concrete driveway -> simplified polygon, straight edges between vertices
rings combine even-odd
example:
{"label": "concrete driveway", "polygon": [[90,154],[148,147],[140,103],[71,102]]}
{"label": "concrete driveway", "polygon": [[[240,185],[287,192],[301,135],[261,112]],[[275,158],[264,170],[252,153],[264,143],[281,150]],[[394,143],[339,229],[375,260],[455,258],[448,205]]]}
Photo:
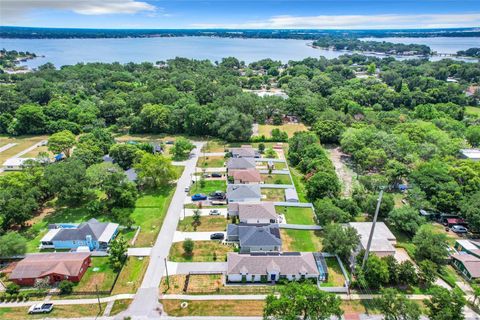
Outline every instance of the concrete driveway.
{"label": "concrete driveway", "polygon": [[183,241],[188,238],[189,238],[194,241],[206,241],[206,240],[210,241],[210,235],[214,233],[222,233],[226,236],[226,231],[221,231],[201,232],[187,232],[175,231],[174,237],[173,238],[173,242],[179,242]]}
{"label": "concrete driveway", "polygon": [[[180,220],[183,220],[185,215],[185,217],[189,217],[194,215],[195,209],[185,209],[183,213],[183,210],[180,217]],[[224,217],[226,218],[228,210],[226,209],[228,208],[219,208],[215,210],[218,210],[220,213],[221,214],[216,216],[220,217]],[[200,210],[200,216],[208,216],[211,214],[209,214],[212,209],[197,209]]]}

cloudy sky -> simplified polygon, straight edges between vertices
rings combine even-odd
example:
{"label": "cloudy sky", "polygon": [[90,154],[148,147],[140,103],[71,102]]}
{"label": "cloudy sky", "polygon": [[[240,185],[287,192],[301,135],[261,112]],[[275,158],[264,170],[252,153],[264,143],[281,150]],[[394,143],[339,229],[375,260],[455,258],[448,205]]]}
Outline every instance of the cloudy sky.
{"label": "cloudy sky", "polygon": [[377,0],[373,1],[357,0],[292,0],[243,0],[207,0],[203,1],[179,0],[50,0],[0,0],[0,25],[7,26],[58,27],[89,28],[274,28],[350,29],[417,28],[468,27],[480,27],[480,0],[396,0]]}

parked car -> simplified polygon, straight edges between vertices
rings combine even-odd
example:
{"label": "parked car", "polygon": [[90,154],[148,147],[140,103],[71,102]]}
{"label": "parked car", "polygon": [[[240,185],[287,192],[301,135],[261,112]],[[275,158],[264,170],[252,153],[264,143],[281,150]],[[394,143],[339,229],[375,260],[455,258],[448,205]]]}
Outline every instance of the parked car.
{"label": "parked car", "polygon": [[210,209],[209,215],[216,216],[221,215],[220,211],[216,209],[212,209],[211,211]]}
{"label": "parked car", "polygon": [[468,231],[469,230],[465,227],[460,225],[455,225],[451,227],[451,231],[457,233],[467,233]]}
{"label": "parked car", "polygon": [[226,198],[225,192],[221,191],[216,191],[211,193],[210,192],[209,196],[211,199],[218,200],[222,200]]}
{"label": "parked car", "polygon": [[190,187],[187,186],[185,189],[185,192],[189,192],[190,191]]}
{"label": "parked car", "polygon": [[211,233],[210,239],[213,240],[223,240],[224,238],[224,234],[222,233],[213,233],[212,235]]}
{"label": "parked car", "polygon": [[49,313],[52,311],[53,307],[53,303],[40,303],[31,306],[28,311],[29,314],[36,314],[45,313]]}
{"label": "parked car", "polygon": [[216,178],[221,178],[222,176],[222,174],[220,173],[213,173],[212,172],[211,177]]}
{"label": "parked car", "polygon": [[195,194],[191,197],[192,201],[196,201],[207,200],[207,196],[203,194]]}
{"label": "parked car", "polygon": [[211,177],[210,174],[206,173],[202,175],[204,176],[202,177],[206,178],[210,178]]}
{"label": "parked car", "polygon": [[164,143],[168,145],[173,145],[174,143],[174,141],[170,140],[168,140]]}

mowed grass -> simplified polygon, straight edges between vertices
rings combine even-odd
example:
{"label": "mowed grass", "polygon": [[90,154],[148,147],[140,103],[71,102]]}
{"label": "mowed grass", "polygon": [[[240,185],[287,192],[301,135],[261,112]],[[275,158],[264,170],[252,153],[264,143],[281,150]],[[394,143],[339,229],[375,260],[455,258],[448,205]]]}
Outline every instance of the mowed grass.
{"label": "mowed grass", "polygon": [[277,214],[284,214],[287,223],[291,224],[312,225],[316,224],[314,218],[314,213],[312,208],[308,207],[297,207],[275,206]]}
{"label": "mowed grass", "polygon": [[324,287],[340,287],[344,286],[346,280],[342,272],[340,265],[335,257],[327,257],[329,258],[325,258],[328,269],[328,278],[327,282],[322,283],[321,286]]}
{"label": "mowed grass", "polygon": [[[183,249],[183,242],[177,242],[172,244],[169,255],[169,260],[177,262],[222,262],[226,261],[226,256],[228,252],[232,252],[234,248],[231,246],[223,244],[219,241],[210,241],[194,241],[194,246],[193,253],[190,257],[186,255]],[[214,259],[216,254],[216,260]]]}
{"label": "mowed grass", "polygon": [[266,197],[262,200],[269,201],[284,201],[285,199],[285,190],[283,189],[276,189],[262,188],[261,190],[261,194]]}
{"label": "mowed grass", "polygon": [[129,307],[132,302],[132,299],[118,299],[120,300],[115,300],[115,301],[111,310],[110,315],[110,316],[114,316],[124,311]]}
{"label": "mowed grass", "polygon": [[478,107],[471,106],[467,106],[465,109],[466,114],[477,115],[475,116],[480,116],[480,108]]}
{"label": "mowed grass", "polygon": [[262,315],[265,302],[262,300],[224,300],[220,301],[216,300],[192,301],[187,301],[188,305],[185,309],[181,307],[182,300],[160,300],[167,314],[178,317],[189,316],[260,316]]}
{"label": "mowed grass", "polygon": [[291,185],[292,183],[292,181],[289,175],[287,174],[270,174],[272,175],[266,174],[261,174],[262,179],[265,184],[280,184]]}
{"label": "mowed grass", "polygon": [[317,252],[322,250],[322,240],[321,231],[301,230],[285,229],[281,229],[282,249],[285,252]]}
{"label": "mowed grass", "polygon": [[226,143],[222,141],[218,140],[209,140],[205,142],[201,150],[201,152],[209,153],[224,152],[226,147]]}
{"label": "mowed grass", "polygon": [[225,159],[224,157],[220,156],[204,156],[206,157],[201,156],[203,157],[199,157],[197,163],[197,167],[202,168],[219,168],[224,167]]}
{"label": "mowed grass", "polygon": [[213,192],[218,191],[225,191],[226,189],[226,181],[224,180],[204,180],[205,184],[203,188],[201,185],[200,181],[198,181],[190,187],[189,195],[193,195],[198,193],[202,193],[207,195]]}
{"label": "mowed grass", "polygon": [[[48,314],[29,315],[28,312],[29,307],[10,307],[0,308],[0,319],[5,320],[16,320],[23,319],[27,320],[32,319],[60,318],[70,318],[93,317],[99,315],[101,315],[98,304],[83,304],[81,305],[55,305],[52,312]],[[105,310],[106,302],[101,304],[102,312]]]}
{"label": "mowed grass", "polygon": [[13,137],[0,136],[0,142],[3,146],[9,143],[16,143],[16,145],[0,153],[0,166],[6,160],[14,156],[24,150],[30,147],[43,140],[47,140],[49,136],[43,135],[41,136],[24,136],[12,138]]}
{"label": "mowed grass", "polygon": [[112,288],[116,275],[116,273],[111,267],[108,260],[108,257],[92,257],[90,266],[85,273],[81,280],[74,288],[74,292],[95,292],[98,288],[98,291],[108,291]]}
{"label": "mowed grass", "polygon": [[259,125],[258,134],[260,136],[264,135],[266,137],[271,137],[271,130],[277,128],[283,131],[287,132],[289,138],[293,136],[295,132],[306,131],[308,131],[308,129],[304,124],[300,123],[296,124],[297,123],[286,123],[288,124],[278,125],[279,126],[271,125]]}
{"label": "mowed grass", "polygon": [[111,295],[114,295],[124,293],[135,293],[140,286],[144,275],[148,266],[149,258],[147,257],[142,258],[138,257],[129,257],[126,262],[120,273],[114,288]]}
{"label": "mowed grass", "polygon": [[298,197],[300,202],[308,202],[307,200],[306,193],[307,195],[305,184],[302,173],[300,172],[296,169],[292,167],[290,167],[290,172],[292,176],[293,182],[297,192]]}
{"label": "mowed grass", "polygon": [[227,219],[222,216],[201,216],[199,223],[195,230],[194,225],[194,221],[192,215],[184,219],[179,221],[177,230],[185,232],[191,232],[195,231],[199,232],[204,231],[221,231],[226,230],[227,223]]}

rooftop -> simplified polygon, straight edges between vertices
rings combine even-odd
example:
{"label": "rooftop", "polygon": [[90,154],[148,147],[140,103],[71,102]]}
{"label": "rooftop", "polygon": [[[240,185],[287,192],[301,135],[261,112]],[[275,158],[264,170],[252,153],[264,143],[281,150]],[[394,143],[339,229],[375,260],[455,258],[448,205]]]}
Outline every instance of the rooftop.
{"label": "rooftop", "polygon": [[252,158],[230,158],[227,163],[227,167],[229,170],[234,169],[244,169],[255,168],[256,166],[255,160]]}
{"label": "rooftop", "polygon": [[276,271],[282,274],[288,275],[297,274],[314,274],[319,275],[319,272],[315,258],[312,252],[304,252],[300,253],[267,254],[250,254],[228,253],[227,258],[227,274],[265,274]]}
{"label": "rooftop", "polygon": [[458,253],[460,254],[454,254],[453,253],[452,258],[461,262],[463,262],[462,263],[473,278],[479,278],[480,276],[480,259],[470,254],[462,253]]}
{"label": "rooftop", "polygon": [[241,199],[256,198],[260,199],[261,197],[261,190],[259,185],[257,184],[231,184],[227,186],[227,199]]}
{"label": "rooftop", "polygon": [[262,180],[261,176],[258,170],[254,168],[250,168],[248,169],[238,169],[230,170],[228,173],[229,176],[233,176],[234,180],[239,180],[243,182],[255,182],[260,183]]}
{"label": "rooftop", "polygon": [[467,158],[472,159],[480,159],[480,149],[461,149],[460,152],[462,154]]}
{"label": "rooftop", "polygon": [[238,206],[239,216],[240,220],[247,219],[272,219],[276,220],[278,218],[278,214],[276,212],[274,204],[271,202],[262,202],[260,203],[239,203]]}
{"label": "rooftop", "polygon": [[40,241],[66,241],[85,240],[87,236],[91,236],[92,240],[96,240],[102,242],[108,242],[112,237],[117,229],[118,229],[119,225],[115,223],[108,223],[100,222],[93,218],[86,222],[73,227],[65,227],[54,225],[55,228],[51,229]]}
{"label": "rooftop", "polygon": [[237,225],[233,224],[229,224],[227,227],[227,233],[230,235],[238,235],[240,244],[240,247],[247,246],[245,247],[254,246],[281,246],[282,242],[280,237],[280,233],[278,225],[274,224],[241,224]]}

